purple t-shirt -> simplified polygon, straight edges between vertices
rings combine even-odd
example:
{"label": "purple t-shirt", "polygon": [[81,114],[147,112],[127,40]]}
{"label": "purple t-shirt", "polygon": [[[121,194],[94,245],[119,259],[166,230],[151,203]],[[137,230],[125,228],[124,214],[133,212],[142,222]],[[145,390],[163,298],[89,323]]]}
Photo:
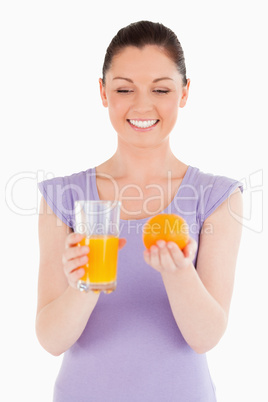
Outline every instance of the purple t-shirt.
{"label": "purple t-shirt", "polygon": [[[127,239],[127,245],[119,251],[117,289],[111,294],[101,294],[97,304],[81,336],[71,348],[65,352],[61,368],[54,388],[54,402],[144,402],[216,402],[215,390],[209,371],[205,354],[197,354],[185,341],[173,317],[160,273],[145,263],[143,257],[142,227],[148,219],[120,220],[120,236]],[[200,232],[205,219],[239,186],[242,192],[242,184],[230,178],[203,173],[195,167],[189,166],[176,195],[171,203],[163,212],[177,214],[185,218],[189,226],[191,236],[198,242]],[[65,177],[59,177],[39,183],[39,189],[49,205],[58,217],[70,227],[74,229],[74,201],[80,199],[99,200],[96,183],[95,168]]]}

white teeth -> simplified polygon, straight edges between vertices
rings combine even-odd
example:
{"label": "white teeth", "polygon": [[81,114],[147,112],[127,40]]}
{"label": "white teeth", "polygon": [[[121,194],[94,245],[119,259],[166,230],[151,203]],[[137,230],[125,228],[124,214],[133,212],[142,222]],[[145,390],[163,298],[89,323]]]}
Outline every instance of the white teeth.
{"label": "white teeth", "polygon": [[136,120],[129,120],[131,124],[139,128],[147,128],[152,126],[159,120],[148,120],[144,121]]}

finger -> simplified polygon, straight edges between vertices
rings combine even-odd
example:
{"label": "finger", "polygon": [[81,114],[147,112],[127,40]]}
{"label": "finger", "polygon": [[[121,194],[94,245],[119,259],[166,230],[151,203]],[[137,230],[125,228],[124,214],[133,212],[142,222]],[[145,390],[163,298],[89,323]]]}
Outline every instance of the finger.
{"label": "finger", "polygon": [[85,272],[84,268],[79,268],[73,271],[73,272],[69,274],[68,279],[69,279],[69,283],[71,282],[76,289],[77,285],[77,281],[83,277],[85,273]]}
{"label": "finger", "polygon": [[157,246],[155,245],[154,245],[150,247],[149,254],[149,264],[154,268],[160,272],[161,272],[162,269],[159,256],[159,250]]}
{"label": "finger", "polygon": [[74,271],[69,275],[68,280],[69,285],[75,289],[77,289],[77,286],[78,282],[83,276],[85,272],[84,269],[81,268]]}
{"label": "finger", "polygon": [[158,248],[159,246],[159,251],[160,261],[162,268],[166,271],[174,271],[176,270],[176,266],[172,255],[167,247],[167,243],[164,241],[163,240],[159,240],[157,243]]}
{"label": "finger", "polygon": [[90,250],[88,246],[74,247],[74,246],[66,249],[63,255],[62,261],[64,265],[67,261],[83,256],[89,254]]}
{"label": "finger", "polygon": [[173,259],[176,269],[179,269],[187,267],[191,262],[189,258],[185,257],[184,253],[182,251],[175,242],[168,242],[167,245],[167,247]]}
{"label": "finger", "polygon": [[87,256],[84,256],[77,258],[67,261],[63,268],[65,273],[67,276],[71,273],[78,268],[82,268],[88,262],[88,258]]}
{"label": "finger", "polygon": [[183,252],[185,256],[185,257],[190,258],[192,260],[194,259],[196,254],[197,248],[197,242],[192,238],[191,237],[188,243],[184,249],[183,248]]}
{"label": "finger", "polygon": [[72,232],[74,233],[69,234],[66,239],[65,246],[66,248],[74,246],[76,246],[78,242],[80,242],[85,236],[83,234]]}
{"label": "finger", "polygon": [[119,250],[123,248],[125,245],[127,241],[125,238],[120,238],[119,241],[119,247],[118,245]]}

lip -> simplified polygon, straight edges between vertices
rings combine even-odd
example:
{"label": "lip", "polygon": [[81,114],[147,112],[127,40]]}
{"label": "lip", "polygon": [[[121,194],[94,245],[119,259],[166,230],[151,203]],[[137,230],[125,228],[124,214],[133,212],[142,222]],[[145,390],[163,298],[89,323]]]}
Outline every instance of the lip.
{"label": "lip", "polygon": [[[136,131],[141,131],[146,132],[144,131],[149,131],[156,127],[159,122],[159,120],[157,119],[153,119],[149,118],[147,119],[127,119],[127,121],[131,128],[135,130]],[[143,128],[137,127],[131,124],[130,120],[143,121],[153,120],[157,120],[157,122],[153,125],[149,127],[145,128]]]}

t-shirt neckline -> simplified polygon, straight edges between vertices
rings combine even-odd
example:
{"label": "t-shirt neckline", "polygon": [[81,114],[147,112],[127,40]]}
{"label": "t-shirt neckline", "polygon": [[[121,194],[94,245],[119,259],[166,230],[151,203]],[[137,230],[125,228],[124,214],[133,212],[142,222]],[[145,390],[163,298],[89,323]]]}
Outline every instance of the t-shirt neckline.
{"label": "t-shirt neckline", "polygon": [[[158,213],[164,213],[169,210],[171,210],[174,200],[177,196],[181,188],[187,181],[193,167],[189,164],[185,173],[174,197],[164,210]],[[100,200],[100,199],[97,187],[96,178],[96,167],[92,168],[92,176],[91,174],[92,180],[92,187],[94,198],[94,200]],[[120,219],[121,222],[141,222],[146,221],[150,218],[149,216],[144,218],[138,219]]]}

